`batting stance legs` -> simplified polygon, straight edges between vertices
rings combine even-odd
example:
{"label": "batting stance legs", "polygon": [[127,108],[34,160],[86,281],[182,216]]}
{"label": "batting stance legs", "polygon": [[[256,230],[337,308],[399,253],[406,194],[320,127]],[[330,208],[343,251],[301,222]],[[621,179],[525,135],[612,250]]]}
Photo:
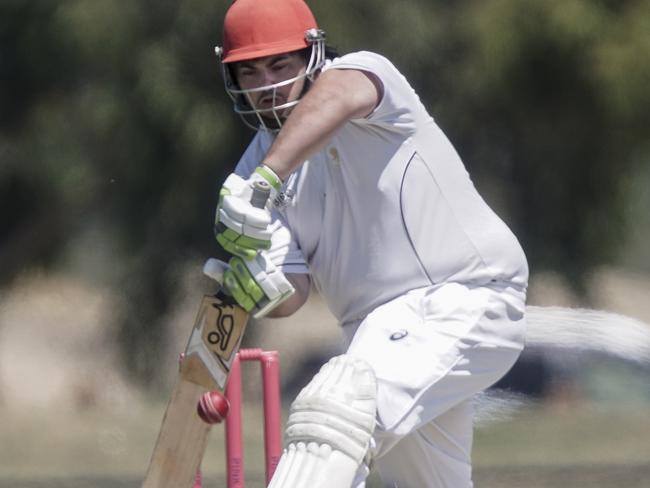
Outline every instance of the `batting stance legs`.
{"label": "batting stance legs", "polygon": [[[361,322],[343,327],[350,344],[347,353],[364,359],[374,370],[377,380],[377,424],[374,435],[373,464],[386,486],[404,488],[472,488],[471,457],[473,425],[472,396],[500,379],[512,366],[523,348],[525,322],[524,317],[525,292],[505,284],[481,287],[451,283],[415,290],[379,307]],[[360,472],[355,487],[363,487],[364,472]]]}
{"label": "batting stance legs", "polygon": [[505,284],[479,287],[451,283],[414,290],[379,307],[360,322],[347,325],[343,329],[349,343],[347,354],[331,360],[301,393],[292,406],[287,429],[287,447],[271,484],[271,488],[362,488],[369,470],[363,461],[367,448],[374,465],[386,486],[404,488],[471,488],[472,406],[471,397],[500,379],[512,366],[523,348],[525,291]]}

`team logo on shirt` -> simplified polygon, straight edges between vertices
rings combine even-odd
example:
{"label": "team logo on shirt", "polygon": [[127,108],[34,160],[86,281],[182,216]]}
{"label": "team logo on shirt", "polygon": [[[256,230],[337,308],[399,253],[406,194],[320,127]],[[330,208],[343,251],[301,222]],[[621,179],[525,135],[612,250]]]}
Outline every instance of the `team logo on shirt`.
{"label": "team logo on shirt", "polygon": [[393,341],[397,341],[402,339],[408,335],[408,331],[404,329],[401,329],[397,331],[390,335],[390,340]]}

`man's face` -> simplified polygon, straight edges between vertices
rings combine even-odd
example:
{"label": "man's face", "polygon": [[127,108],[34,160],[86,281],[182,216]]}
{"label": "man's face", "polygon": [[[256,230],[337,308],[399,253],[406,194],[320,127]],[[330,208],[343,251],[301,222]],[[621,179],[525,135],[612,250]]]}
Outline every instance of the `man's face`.
{"label": "man's face", "polygon": [[[240,89],[247,90],[272,85],[304,74],[306,70],[306,62],[301,52],[295,52],[259,58],[245,61],[237,62],[234,67],[234,75]],[[253,92],[248,94],[251,105],[257,110],[266,110],[299,99],[304,86],[304,76],[292,83],[274,89]]]}

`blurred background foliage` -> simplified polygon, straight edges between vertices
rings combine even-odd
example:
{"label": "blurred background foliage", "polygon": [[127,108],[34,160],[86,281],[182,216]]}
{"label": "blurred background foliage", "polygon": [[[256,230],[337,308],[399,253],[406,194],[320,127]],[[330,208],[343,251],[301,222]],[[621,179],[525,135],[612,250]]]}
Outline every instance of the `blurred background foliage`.
{"label": "blurred background foliage", "polygon": [[[155,377],[162,316],[170,310],[179,294],[183,267],[189,262],[199,270],[204,258],[219,252],[212,236],[213,211],[220,182],[230,172],[252,134],[234,116],[222,85],[213,47],[220,43],[222,18],[230,2],[210,0],[3,0],[0,4],[0,215],[3,229],[0,245],[0,286],[8,287],[24,270],[65,268],[85,274],[120,292],[124,302],[115,315],[115,329],[131,376],[147,382]],[[461,154],[480,191],[514,229],[528,254],[533,273],[549,269],[564,274],[579,293],[591,269],[615,261],[650,272],[647,250],[650,168],[650,0],[355,0],[311,0],[311,6],[330,40],[342,53],[366,48],[386,55],[402,70]]]}

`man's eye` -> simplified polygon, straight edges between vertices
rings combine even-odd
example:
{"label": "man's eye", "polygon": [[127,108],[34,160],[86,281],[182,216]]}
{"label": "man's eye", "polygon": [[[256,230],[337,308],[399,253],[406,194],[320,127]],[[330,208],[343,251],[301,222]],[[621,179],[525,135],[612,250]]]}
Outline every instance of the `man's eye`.
{"label": "man's eye", "polygon": [[278,71],[285,69],[287,66],[287,64],[278,64],[273,66],[273,70]]}

